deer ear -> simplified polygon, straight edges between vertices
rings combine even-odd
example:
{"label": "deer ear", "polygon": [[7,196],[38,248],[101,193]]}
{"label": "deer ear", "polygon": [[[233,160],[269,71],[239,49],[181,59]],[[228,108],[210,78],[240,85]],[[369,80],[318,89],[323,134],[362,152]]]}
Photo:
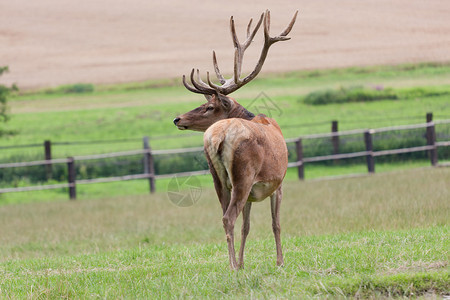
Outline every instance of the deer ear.
{"label": "deer ear", "polygon": [[222,106],[223,106],[226,111],[227,109],[227,111],[231,109],[233,105],[234,104],[232,100],[226,96],[221,94],[218,94],[218,97],[220,101]]}
{"label": "deer ear", "polygon": [[206,98],[207,102],[211,102],[210,101],[213,97],[213,95],[210,95],[204,94],[205,98]]}

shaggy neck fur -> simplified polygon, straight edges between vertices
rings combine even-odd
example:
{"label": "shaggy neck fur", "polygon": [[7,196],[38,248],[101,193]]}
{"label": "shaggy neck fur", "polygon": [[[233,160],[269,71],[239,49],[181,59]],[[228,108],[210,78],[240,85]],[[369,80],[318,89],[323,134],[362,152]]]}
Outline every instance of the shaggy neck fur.
{"label": "shaggy neck fur", "polygon": [[237,103],[236,104],[233,109],[230,112],[228,118],[240,118],[248,120],[252,120],[255,116],[255,115],[246,109],[241,105]]}

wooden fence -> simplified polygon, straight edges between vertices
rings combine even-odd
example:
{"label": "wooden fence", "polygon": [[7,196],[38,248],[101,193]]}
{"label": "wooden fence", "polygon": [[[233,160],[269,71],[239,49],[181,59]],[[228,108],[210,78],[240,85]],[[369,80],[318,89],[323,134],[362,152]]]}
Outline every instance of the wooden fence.
{"label": "wooden fence", "polygon": [[[360,157],[365,157],[368,173],[375,173],[375,157],[423,151],[427,151],[432,166],[438,166],[438,147],[450,147],[450,141],[436,141],[435,124],[450,124],[450,120],[442,120],[433,122],[431,113],[428,113],[426,118],[427,122],[420,124],[398,126],[374,129],[362,129],[346,131],[338,131],[337,121],[332,121],[332,131],[328,133],[308,135],[297,138],[286,139],[286,143],[294,143],[297,157],[296,161],[288,163],[288,168],[297,168],[299,180],[304,180],[304,165],[308,163],[331,160],[339,160]],[[52,159],[50,143],[45,141],[45,160],[28,162],[6,163],[0,165],[0,169],[5,168],[28,167],[42,165],[46,166],[47,172],[51,172],[52,164],[67,164],[68,174],[68,182],[59,184],[8,188],[0,188],[0,193],[43,190],[50,189],[68,188],[70,200],[76,199],[76,185],[143,179],[148,179],[151,194],[155,192],[155,180],[165,178],[201,175],[208,174],[209,170],[164,174],[155,174],[154,156],[167,154],[198,153],[203,151],[203,147],[163,150],[152,150],[149,144],[149,137],[143,137],[143,149],[111,153],[71,157],[60,159]],[[143,155],[144,173],[112,177],[88,179],[76,179],[75,163],[82,161],[118,157],[131,156],[133,155]],[[426,128],[426,146],[422,146],[378,151],[373,151],[373,134],[382,132],[417,129]],[[309,139],[317,139],[319,138],[330,138],[333,149],[333,155],[309,157],[304,157],[303,148],[303,141]],[[365,143],[365,151],[346,153],[339,153],[339,139],[343,136],[360,134]]]}

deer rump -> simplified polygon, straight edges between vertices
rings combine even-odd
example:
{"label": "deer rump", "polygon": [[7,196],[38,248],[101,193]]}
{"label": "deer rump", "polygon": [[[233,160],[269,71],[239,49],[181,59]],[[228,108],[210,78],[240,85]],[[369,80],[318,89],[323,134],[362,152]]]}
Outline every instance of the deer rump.
{"label": "deer rump", "polygon": [[231,191],[235,189],[246,190],[248,195],[241,193],[239,201],[249,201],[254,202],[261,201],[273,194],[282,183],[287,169],[287,148],[279,126],[275,121],[260,114],[250,121],[238,118],[225,119],[215,123],[207,129],[204,135],[204,149],[215,185],[217,192],[226,190]]}

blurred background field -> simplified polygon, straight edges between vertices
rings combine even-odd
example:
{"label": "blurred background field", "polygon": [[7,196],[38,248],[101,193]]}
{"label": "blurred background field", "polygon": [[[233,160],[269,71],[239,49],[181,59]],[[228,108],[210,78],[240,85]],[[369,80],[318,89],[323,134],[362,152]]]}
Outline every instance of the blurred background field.
{"label": "blurred background field", "polygon": [[[449,4],[444,1],[332,1],[301,2],[264,0],[256,2],[228,1],[226,5],[211,1],[107,1],[75,2],[67,0],[17,0],[0,5],[3,16],[0,20],[0,66],[10,67],[0,78],[0,85],[18,84],[8,101],[9,122],[0,124],[0,164],[44,160],[44,140],[52,141],[52,159],[142,149],[144,136],[148,136],[153,150],[202,147],[202,133],[178,131],[171,121],[178,115],[199,106],[205,99],[182,88],[181,77],[195,67],[204,72],[212,69],[211,51],[215,49],[223,72],[231,75],[233,55],[228,23],[233,14],[240,37],[248,20],[269,8],[272,13],[272,32],[278,32],[297,9],[301,12],[290,41],[273,47],[259,77],[232,95],[248,110],[275,118],[288,140],[289,162],[297,161],[294,137],[331,132],[332,121],[338,121],[338,131],[371,129],[425,123],[427,113],[433,113],[437,142],[450,141],[450,41]],[[363,298],[448,296],[449,278],[450,146],[439,146],[437,153],[439,167],[430,167],[430,151],[376,157],[376,174],[367,174],[366,157],[305,164],[305,181],[299,181],[296,168],[289,169],[285,179],[281,221],[286,267],[276,268],[268,201],[253,205],[245,269],[237,273],[229,272],[220,208],[210,175],[196,176],[198,202],[189,207],[178,207],[170,199],[170,178],[156,180],[156,193],[150,194],[148,179],[77,186],[77,201],[68,201],[68,188],[0,194],[0,298],[259,298],[350,297]],[[50,174],[45,166],[0,168],[0,189],[68,183],[66,162],[53,165]],[[76,162],[76,180],[143,173],[143,154]],[[423,128],[373,132],[374,151],[427,146],[427,129]],[[206,169],[203,153],[196,153],[155,155],[155,172],[159,174]],[[303,140],[304,157],[331,155],[334,150],[330,137]],[[365,150],[362,131],[340,137],[340,154]],[[261,36],[257,36],[246,57],[243,73],[252,69],[260,50]],[[194,192],[188,185],[180,188],[181,195]]]}

